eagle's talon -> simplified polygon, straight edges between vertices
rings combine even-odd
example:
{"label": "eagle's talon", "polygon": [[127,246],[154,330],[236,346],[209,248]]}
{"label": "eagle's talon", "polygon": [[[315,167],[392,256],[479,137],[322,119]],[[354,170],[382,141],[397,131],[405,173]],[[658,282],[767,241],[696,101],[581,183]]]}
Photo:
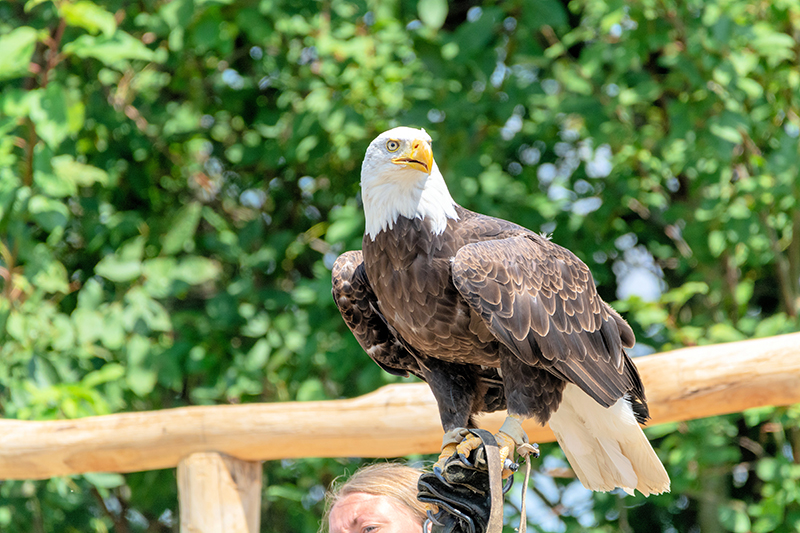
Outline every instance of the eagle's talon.
{"label": "eagle's talon", "polygon": [[443,477],[442,472],[443,472],[441,467],[435,464],[432,470],[433,474],[437,477],[437,479],[446,484],[448,483],[446,479]]}
{"label": "eagle's talon", "polygon": [[[482,445],[482,441],[477,437],[475,435],[469,434],[466,438],[457,445],[456,450],[459,456],[462,456],[467,459],[473,451],[479,449]],[[462,459],[465,464],[469,466],[474,466],[470,461]]]}
{"label": "eagle's talon", "polygon": [[502,476],[504,479],[512,475],[518,470],[519,466],[514,460],[517,444],[513,437],[512,437],[503,431],[500,431],[495,435],[499,448],[501,464],[503,464],[503,469]]}
{"label": "eagle's talon", "polygon": [[473,463],[469,461],[468,457],[464,454],[462,453],[458,453],[457,455],[459,459],[465,466],[470,467],[474,467]]}
{"label": "eagle's talon", "polygon": [[[438,526],[442,527],[445,525],[444,524],[438,521],[433,512],[431,509],[427,509],[426,512],[427,518],[426,522],[429,521]],[[422,530],[426,533],[427,533],[427,529]]]}
{"label": "eagle's talon", "polygon": [[439,468],[441,473],[447,462],[457,451],[457,444],[461,440],[454,440],[458,438],[458,436],[451,433],[449,434],[445,434],[445,438],[440,455],[436,462],[433,464],[433,469]]}

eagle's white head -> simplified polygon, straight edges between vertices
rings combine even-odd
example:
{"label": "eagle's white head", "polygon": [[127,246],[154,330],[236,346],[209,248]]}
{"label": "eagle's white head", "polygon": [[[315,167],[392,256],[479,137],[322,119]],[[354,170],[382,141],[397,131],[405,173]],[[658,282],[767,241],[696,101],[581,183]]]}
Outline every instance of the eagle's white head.
{"label": "eagle's white head", "polygon": [[366,221],[366,233],[373,239],[383,230],[392,229],[399,216],[410,218],[430,219],[432,230],[437,234],[443,232],[446,227],[448,218],[456,219],[455,203],[433,158],[430,137],[425,130],[406,127],[397,127],[381,134],[369,144],[362,166],[361,185]]}

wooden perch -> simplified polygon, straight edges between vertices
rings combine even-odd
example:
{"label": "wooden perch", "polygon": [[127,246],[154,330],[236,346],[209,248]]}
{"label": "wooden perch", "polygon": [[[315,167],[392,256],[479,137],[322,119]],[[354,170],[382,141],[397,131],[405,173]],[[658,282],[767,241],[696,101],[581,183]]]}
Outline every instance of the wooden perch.
{"label": "wooden perch", "polygon": [[181,529],[181,533],[257,533],[260,529],[261,494],[262,482],[262,466],[260,462],[243,461],[217,453],[202,452],[190,455],[182,460],[177,467],[177,473]]}
{"label": "wooden perch", "polygon": [[[131,472],[175,467],[182,459],[196,452],[221,452],[245,461],[308,457],[395,457],[409,454],[438,452],[442,435],[436,404],[426,384],[388,385],[373,393],[349,400],[189,407],[149,412],[125,413],[71,420],[47,421],[0,420],[0,479],[38,479],[89,472]],[[651,425],[730,413],[761,406],[800,403],[800,333],[717,345],[688,348],[635,359],[646,388],[652,416]],[[525,427],[532,442],[553,441],[552,432],[528,420]],[[484,416],[480,425],[495,432],[505,418],[505,412]]]}

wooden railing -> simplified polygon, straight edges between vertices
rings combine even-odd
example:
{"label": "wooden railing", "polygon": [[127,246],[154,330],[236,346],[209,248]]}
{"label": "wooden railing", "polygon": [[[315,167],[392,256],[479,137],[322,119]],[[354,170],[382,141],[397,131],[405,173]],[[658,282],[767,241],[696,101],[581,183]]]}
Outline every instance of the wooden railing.
{"label": "wooden railing", "polygon": [[[353,399],[325,401],[187,407],[149,412],[125,413],[71,420],[41,421],[0,420],[0,479],[39,479],[90,472],[128,472],[177,467],[181,510],[181,530],[185,532],[258,532],[261,479],[260,461],[304,457],[391,457],[439,451],[442,433],[435,401],[426,384],[388,385],[373,393]],[[653,425],[743,411],[755,407],[800,403],[800,332],[775,337],[708,346],[687,348],[636,359],[647,393]],[[549,429],[529,421],[524,426],[532,443],[555,440]],[[504,411],[482,417],[481,426],[496,432],[505,417]]]}

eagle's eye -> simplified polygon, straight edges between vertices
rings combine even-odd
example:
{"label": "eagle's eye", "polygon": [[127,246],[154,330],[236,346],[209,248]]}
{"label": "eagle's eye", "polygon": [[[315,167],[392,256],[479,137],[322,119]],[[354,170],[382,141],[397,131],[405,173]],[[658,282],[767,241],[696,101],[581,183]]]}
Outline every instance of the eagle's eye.
{"label": "eagle's eye", "polygon": [[397,151],[400,147],[400,145],[399,141],[393,139],[389,139],[386,144],[386,147],[389,152],[393,152]]}

